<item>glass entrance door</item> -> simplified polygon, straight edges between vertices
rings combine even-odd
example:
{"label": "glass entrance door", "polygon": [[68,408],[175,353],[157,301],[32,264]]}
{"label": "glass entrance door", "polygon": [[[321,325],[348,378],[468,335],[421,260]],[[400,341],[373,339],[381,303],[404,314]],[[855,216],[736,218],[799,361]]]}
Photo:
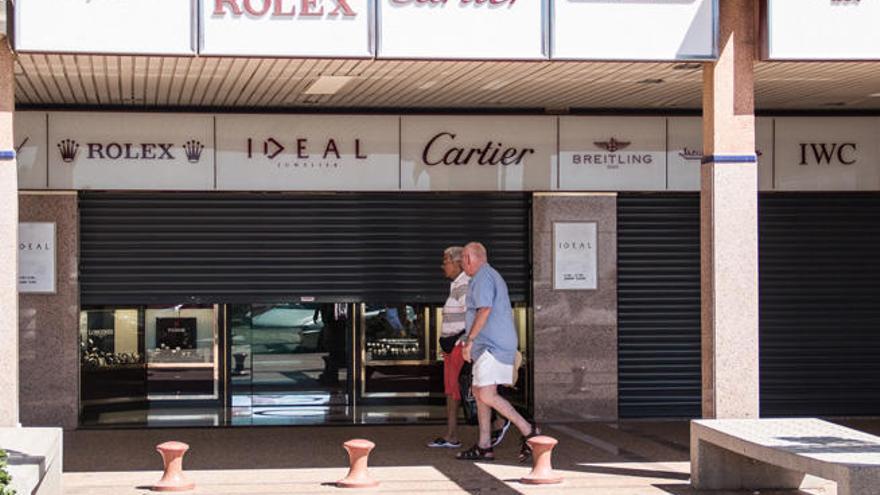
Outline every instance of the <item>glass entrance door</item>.
{"label": "glass entrance door", "polygon": [[285,304],[235,304],[227,306],[227,325],[230,337],[230,389],[231,421],[232,425],[297,424],[314,424],[351,421],[351,399],[352,367],[350,363],[352,335],[351,305],[331,303],[302,304],[289,303]]}

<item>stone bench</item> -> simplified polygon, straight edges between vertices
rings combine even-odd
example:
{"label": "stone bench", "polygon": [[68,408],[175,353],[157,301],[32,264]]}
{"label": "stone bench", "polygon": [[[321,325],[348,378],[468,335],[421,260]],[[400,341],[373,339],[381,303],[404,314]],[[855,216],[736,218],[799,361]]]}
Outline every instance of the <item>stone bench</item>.
{"label": "stone bench", "polygon": [[62,452],[63,434],[61,428],[0,428],[0,447],[9,453],[8,470],[12,478],[11,488],[15,489],[19,495],[60,495],[62,491]]}
{"label": "stone bench", "polygon": [[691,422],[691,484],[696,489],[798,489],[807,474],[837,482],[837,495],[880,495],[880,437],[816,419],[761,419],[749,420],[696,420]]}

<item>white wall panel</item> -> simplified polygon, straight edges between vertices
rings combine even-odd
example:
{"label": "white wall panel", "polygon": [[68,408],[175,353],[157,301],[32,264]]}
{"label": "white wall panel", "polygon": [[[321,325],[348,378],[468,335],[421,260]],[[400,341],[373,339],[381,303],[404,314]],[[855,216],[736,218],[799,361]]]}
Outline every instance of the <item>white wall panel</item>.
{"label": "white wall panel", "polygon": [[716,0],[660,0],[638,1],[604,0],[553,0],[551,58],[560,59],[610,60],[662,60],[707,59],[715,56],[716,25]]}
{"label": "white wall panel", "polygon": [[29,51],[91,53],[150,54],[185,55],[195,53],[193,30],[195,23],[195,0],[26,0],[16,2],[14,39],[16,50]]}

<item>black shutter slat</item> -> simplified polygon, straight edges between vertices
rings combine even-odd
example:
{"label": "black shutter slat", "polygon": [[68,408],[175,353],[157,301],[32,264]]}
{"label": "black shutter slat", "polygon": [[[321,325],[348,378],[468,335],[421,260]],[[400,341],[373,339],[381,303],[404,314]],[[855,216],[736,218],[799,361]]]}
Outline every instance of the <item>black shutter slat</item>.
{"label": "black shutter slat", "polygon": [[880,413],[880,252],[880,195],[855,193],[778,193],[761,195],[759,223],[760,245],[760,379],[761,415],[766,416],[838,416],[875,415]]}
{"label": "black shutter slat", "polygon": [[489,248],[491,262],[506,279],[514,302],[529,301],[530,195],[521,193],[376,193],[310,194],[276,193],[126,193],[85,191],[80,194],[80,284],[82,305],[214,303],[273,303],[313,296],[316,301],[411,302],[443,303],[449,289],[439,267],[443,247],[478,239]]}
{"label": "black shutter slat", "polygon": [[625,418],[676,417],[685,418],[698,417],[701,412],[700,305],[700,245],[699,196],[694,194],[674,195],[620,194],[618,198],[618,314],[619,417]]}

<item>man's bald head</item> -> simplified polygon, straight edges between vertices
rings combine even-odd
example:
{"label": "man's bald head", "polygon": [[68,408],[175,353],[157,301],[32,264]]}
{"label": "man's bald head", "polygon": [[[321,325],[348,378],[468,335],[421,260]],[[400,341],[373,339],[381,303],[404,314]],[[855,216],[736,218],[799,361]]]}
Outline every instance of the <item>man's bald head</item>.
{"label": "man's bald head", "polygon": [[462,266],[464,270],[469,276],[473,276],[482,266],[488,262],[488,258],[486,249],[480,242],[472,242],[465,245],[462,255]]}

